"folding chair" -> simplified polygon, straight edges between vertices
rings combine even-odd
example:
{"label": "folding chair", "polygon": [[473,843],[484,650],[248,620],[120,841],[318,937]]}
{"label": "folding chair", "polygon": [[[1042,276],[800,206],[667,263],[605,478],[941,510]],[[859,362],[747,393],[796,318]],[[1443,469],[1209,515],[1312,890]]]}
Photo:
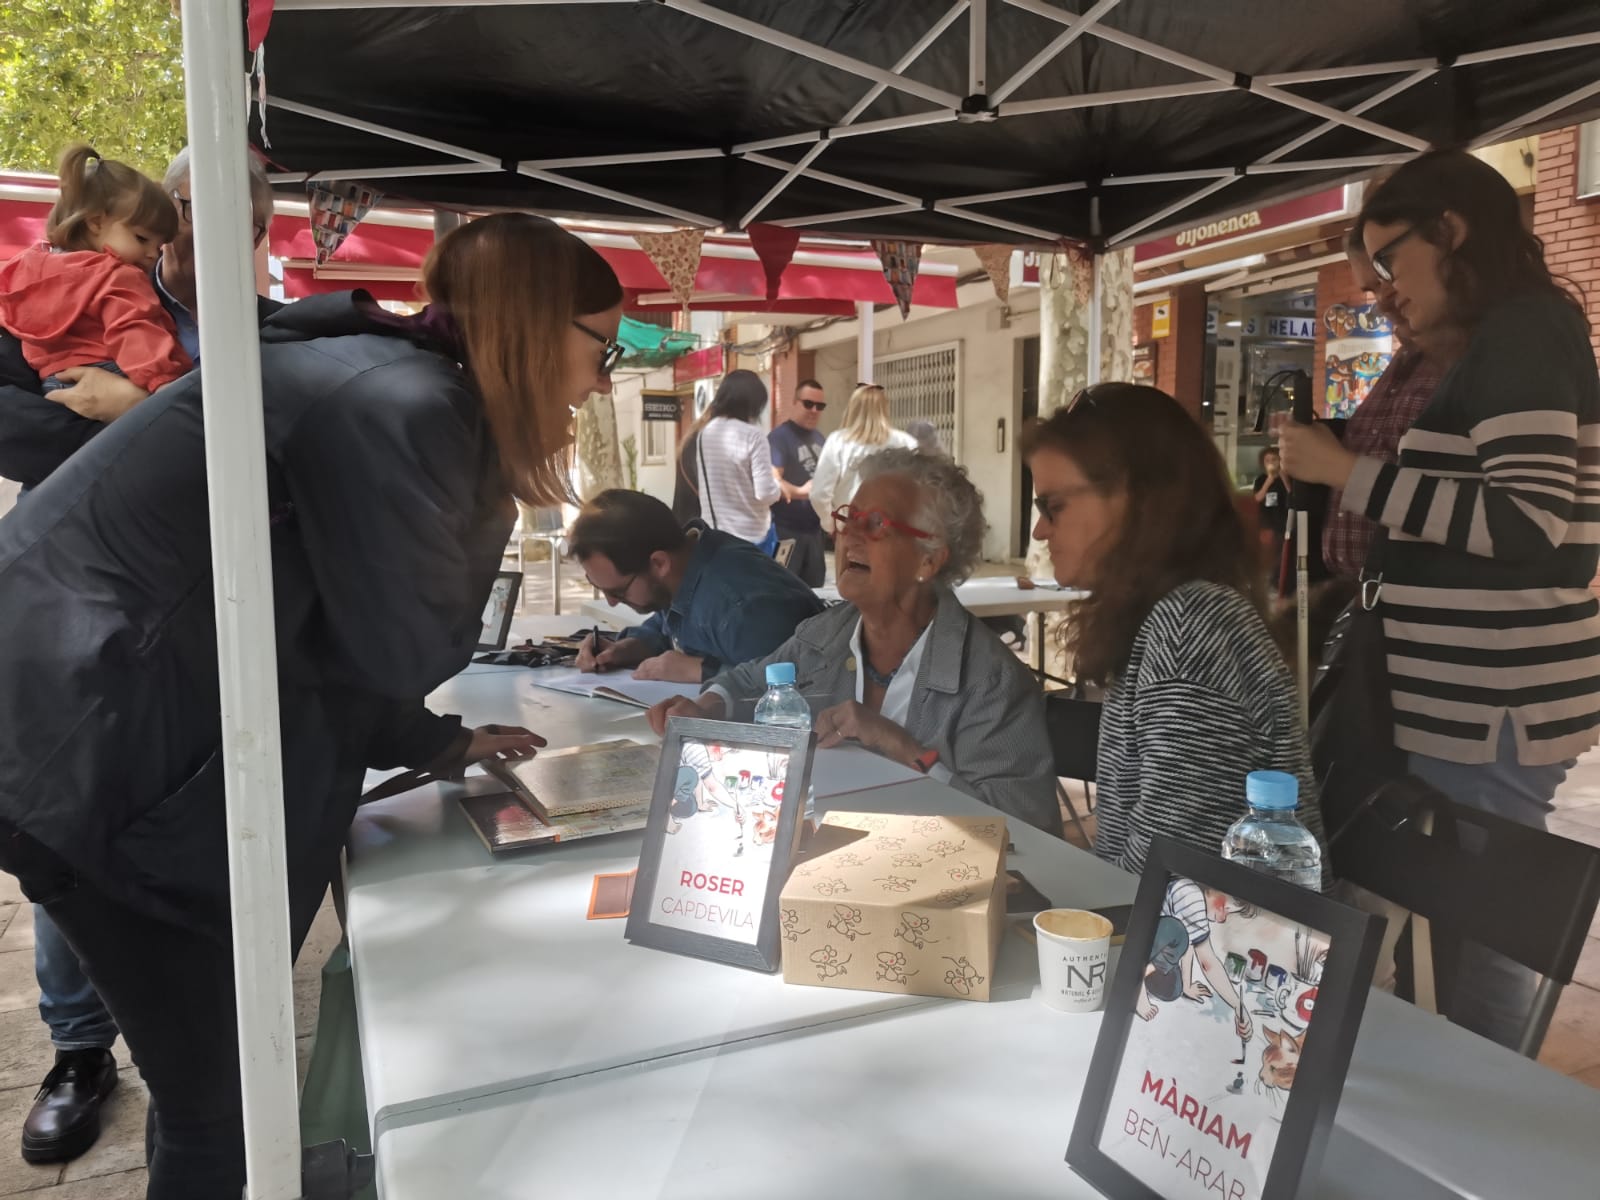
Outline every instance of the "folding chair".
{"label": "folding chair", "polygon": [[1542,976],[1517,1046],[1523,1056],[1537,1057],[1563,987],[1571,981],[1600,898],[1600,850],[1450,800],[1417,779],[1405,779],[1387,789],[1386,801],[1404,800],[1392,817],[1378,818],[1376,805],[1335,838],[1331,850],[1336,874],[1413,913],[1413,942],[1426,956],[1418,973],[1424,991],[1428,977],[1437,972],[1439,997],[1451,995],[1453,968],[1462,941],[1471,941],[1503,955]]}
{"label": "folding chair", "polygon": [[1092,787],[1096,778],[1099,729],[1102,706],[1100,702],[1079,698],[1063,692],[1052,692],[1045,695],[1047,727],[1057,780],[1058,799],[1064,804],[1071,820],[1087,845],[1092,842],[1070,795],[1060,782],[1064,778],[1082,781],[1092,813]]}

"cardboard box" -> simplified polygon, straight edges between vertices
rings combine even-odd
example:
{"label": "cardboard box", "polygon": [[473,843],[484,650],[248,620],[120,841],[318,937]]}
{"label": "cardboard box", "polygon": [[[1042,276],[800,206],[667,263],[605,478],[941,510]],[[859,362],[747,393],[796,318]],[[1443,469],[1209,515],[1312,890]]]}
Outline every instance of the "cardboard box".
{"label": "cardboard box", "polygon": [[987,1001],[1004,920],[1006,823],[1003,818],[942,817],[832,812],[807,845],[780,898],[783,977],[790,983]]}

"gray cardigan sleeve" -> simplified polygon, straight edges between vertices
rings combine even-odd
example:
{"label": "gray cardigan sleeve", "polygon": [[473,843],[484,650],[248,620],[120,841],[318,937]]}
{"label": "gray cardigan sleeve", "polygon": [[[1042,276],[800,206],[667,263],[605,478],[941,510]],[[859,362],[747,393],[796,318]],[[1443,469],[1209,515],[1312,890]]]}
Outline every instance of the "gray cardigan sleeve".
{"label": "gray cardigan sleeve", "polygon": [[1063,833],[1042,693],[1036,685],[1020,686],[1016,674],[1001,669],[972,694],[949,735],[950,784],[973,795],[1002,812],[1054,834]]}
{"label": "gray cardigan sleeve", "polygon": [[723,671],[712,679],[702,691],[702,695],[713,692],[722,696],[725,707],[725,720],[748,723],[753,720],[756,703],[766,691],[765,668],[770,662],[798,662],[802,651],[796,638],[791,637],[764,658],[743,663]]}

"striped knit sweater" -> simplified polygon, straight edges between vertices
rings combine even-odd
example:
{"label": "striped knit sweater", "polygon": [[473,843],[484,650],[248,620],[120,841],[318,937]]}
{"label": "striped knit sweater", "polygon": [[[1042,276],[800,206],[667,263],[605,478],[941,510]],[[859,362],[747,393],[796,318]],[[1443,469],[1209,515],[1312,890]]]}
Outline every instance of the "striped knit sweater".
{"label": "striped knit sweater", "polygon": [[1600,538],[1600,378],[1582,319],[1553,296],[1511,300],[1494,309],[1400,445],[1399,465],[1359,458],[1341,504],[1387,527],[1390,536],[1382,556],[1382,605],[1399,748],[1467,765],[1494,761],[1504,720],[1512,721],[1522,765],[1549,765],[1575,757],[1595,743],[1600,720],[1600,616],[1588,585],[1595,576]]}
{"label": "striped knit sweater", "polygon": [[1219,854],[1223,834],[1245,811],[1245,776],[1253,770],[1280,770],[1300,779],[1299,821],[1325,841],[1308,744],[1293,678],[1254,606],[1234,589],[1207,582],[1189,582],[1174,589],[1156,603],[1136,634],[1127,666],[1107,690],[1103,706],[1097,768],[1095,851],[1100,857],[1132,872],[1142,871],[1152,835],[1165,834],[1211,854]]}

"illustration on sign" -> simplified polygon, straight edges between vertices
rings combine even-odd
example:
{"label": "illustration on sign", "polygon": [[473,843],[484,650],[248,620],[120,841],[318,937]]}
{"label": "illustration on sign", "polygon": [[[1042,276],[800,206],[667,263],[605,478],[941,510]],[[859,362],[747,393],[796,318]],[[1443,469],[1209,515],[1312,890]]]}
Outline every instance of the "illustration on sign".
{"label": "illustration on sign", "polygon": [[1328,936],[1180,875],[1169,880],[1140,987],[1134,997],[1135,1016],[1099,1145],[1107,1155],[1162,1196],[1253,1200],[1261,1196],[1289,1092],[1294,1086],[1306,1032],[1312,1022],[1329,945]]}
{"label": "illustration on sign", "polygon": [[1324,396],[1321,415],[1328,418],[1348,418],[1366,398],[1391,361],[1393,343],[1391,323],[1371,304],[1360,306],[1334,304],[1323,313],[1323,323],[1328,339],[1326,346]]}

